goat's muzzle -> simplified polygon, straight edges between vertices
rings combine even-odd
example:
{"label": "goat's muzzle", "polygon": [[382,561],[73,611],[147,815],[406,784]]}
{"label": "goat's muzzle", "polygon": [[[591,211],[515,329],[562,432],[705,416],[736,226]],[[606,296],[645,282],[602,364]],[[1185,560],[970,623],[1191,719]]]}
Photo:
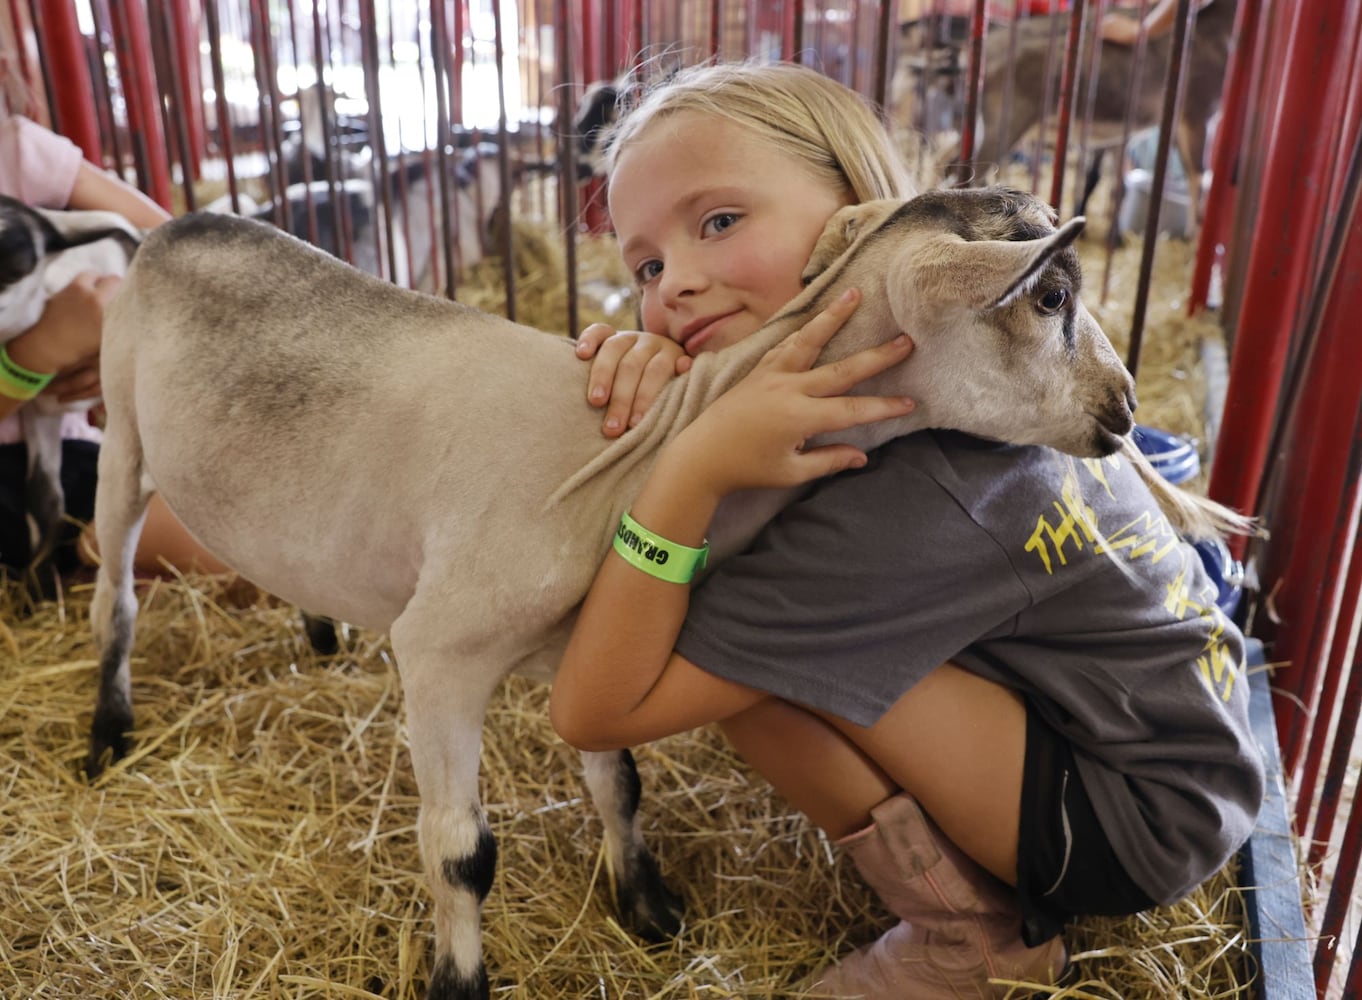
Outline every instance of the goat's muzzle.
{"label": "goat's muzzle", "polygon": [[1114,393],[1106,407],[1093,415],[1099,425],[1094,432],[1094,447],[1096,452],[1103,456],[1112,454],[1121,448],[1123,439],[1130,434],[1135,425],[1133,413],[1137,404],[1133,388],[1128,388],[1120,393]]}

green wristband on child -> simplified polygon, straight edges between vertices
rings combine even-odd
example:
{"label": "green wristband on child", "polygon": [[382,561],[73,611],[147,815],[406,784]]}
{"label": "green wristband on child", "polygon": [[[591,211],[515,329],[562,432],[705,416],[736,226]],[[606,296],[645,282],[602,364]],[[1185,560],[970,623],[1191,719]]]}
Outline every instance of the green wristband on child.
{"label": "green wristband on child", "polygon": [[15,363],[10,357],[5,346],[0,343],[0,394],[9,398],[21,401],[31,400],[53,380],[55,374],[42,374],[34,372]]}
{"label": "green wristband on child", "polygon": [[663,581],[688,585],[706,565],[709,548],[707,541],[699,548],[681,545],[664,538],[641,526],[626,512],[622,517],[613,542],[614,551],[636,568]]}

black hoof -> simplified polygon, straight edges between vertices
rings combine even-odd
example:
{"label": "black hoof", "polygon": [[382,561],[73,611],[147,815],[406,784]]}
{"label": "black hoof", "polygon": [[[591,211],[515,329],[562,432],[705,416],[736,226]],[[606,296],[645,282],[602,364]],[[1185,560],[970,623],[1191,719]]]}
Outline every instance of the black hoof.
{"label": "black hoof", "polygon": [[331,656],[338,652],[339,646],[336,625],[330,618],[315,616],[303,613],[302,617],[304,628],[308,637],[311,648],[320,656]]}
{"label": "black hoof", "polygon": [[426,1000],[490,1000],[490,990],[485,968],[481,965],[470,974],[460,974],[449,959],[441,959],[436,962],[426,993]]}
{"label": "black hoof", "polygon": [[648,943],[659,944],[670,940],[679,933],[684,915],[684,903],[681,897],[669,889],[662,878],[654,858],[649,853],[639,852],[629,858],[617,886],[617,903],[621,919],[626,928]]}
{"label": "black hoof", "polygon": [[131,720],[122,718],[102,718],[97,714],[92,726],[89,752],[84,765],[84,771],[88,779],[93,781],[109,766],[126,757],[132,746],[132,739],[127,735],[131,728]]}

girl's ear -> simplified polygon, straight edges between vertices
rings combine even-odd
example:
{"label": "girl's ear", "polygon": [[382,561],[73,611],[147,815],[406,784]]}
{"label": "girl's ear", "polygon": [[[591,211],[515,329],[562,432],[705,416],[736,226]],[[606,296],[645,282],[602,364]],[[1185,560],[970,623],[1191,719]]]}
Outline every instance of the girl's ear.
{"label": "girl's ear", "polygon": [[802,274],[802,284],[809,285],[851,246],[862,235],[873,230],[904,202],[894,199],[884,199],[847,206],[834,213],[814,247],[809,260]]}

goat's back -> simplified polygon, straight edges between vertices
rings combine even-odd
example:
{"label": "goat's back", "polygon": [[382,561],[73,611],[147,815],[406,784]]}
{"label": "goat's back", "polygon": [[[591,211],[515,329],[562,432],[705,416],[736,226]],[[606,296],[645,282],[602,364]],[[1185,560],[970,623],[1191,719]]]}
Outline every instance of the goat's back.
{"label": "goat's back", "polygon": [[[585,403],[586,370],[567,340],[375,279],[263,224],[201,213],[166,224],[147,239],[107,316],[103,355],[104,386],[115,444],[119,426],[135,426],[146,473],[182,521],[223,560],[267,588],[303,606],[370,626],[385,627],[406,602],[433,548],[467,548],[465,572],[476,575],[478,559],[504,560],[506,526],[542,522],[548,495],[610,444],[599,434],[599,414]],[[341,577],[365,594],[351,606],[337,606],[329,593]],[[280,558],[280,538],[297,559]],[[584,539],[595,553],[603,538]]]}

